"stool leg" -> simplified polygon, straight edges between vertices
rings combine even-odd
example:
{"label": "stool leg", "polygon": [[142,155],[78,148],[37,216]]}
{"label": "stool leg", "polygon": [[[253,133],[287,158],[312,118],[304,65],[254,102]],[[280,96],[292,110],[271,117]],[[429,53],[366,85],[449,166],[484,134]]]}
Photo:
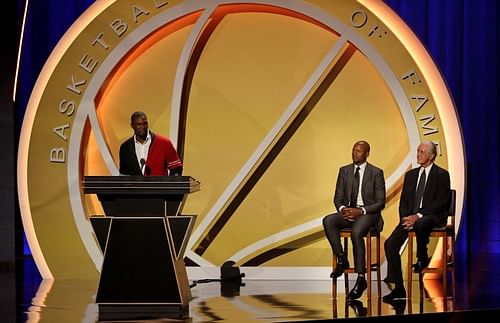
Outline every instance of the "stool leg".
{"label": "stool leg", "polygon": [[367,290],[368,299],[371,299],[371,234],[372,233],[368,232],[366,240],[367,241],[366,246],[366,269],[368,292]]}
{"label": "stool leg", "polygon": [[377,283],[377,289],[378,295],[380,298],[381,294],[381,283],[380,264],[380,235],[379,233],[376,237],[376,263]]}
{"label": "stool leg", "polygon": [[442,245],[442,255],[443,259],[442,264],[442,275],[443,287],[444,299],[446,305],[447,293],[447,244],[447,235],[445,234],[443,238]]}
{"label": "stool leg", "polygon": [[[346,300],[349,292],[349,288],[348,273],[347,271],[344,271],[345,292],[345,294]],[[347,258],[348,256],[348,238],[346,237],[344,237],[344,253]]]}
{"label": "stool leg", "polygon": [[346,300],[349,292],[349,288],[348,273],[347,271],[344,271],[344,275],[345,287],[345,292]]}
{"label": "stool leg", "polygon": [[[332,297],[335,301],[337,297],[337,278],[332,278]],[[332,271],[336,268],[337,264],[337,257],[334,253],[332,259]]]}
{"label": "stool leg", "polygon": [[421,272],[419,274],[418,272],[419,280],[419,289],[420,297],[422,300],[422,298],[424,294],[423,278],[424,274],[425,273]]}
{"label": "stool leg", "polygon": [[452,298],[454,302],[455,296],[455,242],[454,233],[453,231],[453,236],[450,237],[451,243],[451,265],[450,263],[451,268],[452,284]]}
{"label": "stool leg", "polygon": [[411,298],[407,298],[407,304],[408,314],[412,314],[413,310],[412,304],[412,300]]}
{"label": "stool leg", "polygon": [[410,299],[412,295],[412,266],[413,242],[413,238],[411,234],[408,234],[408,238],[407,249],[408,254],[407,275],[407,297]]}
{"label": "stool leg", "polygon": [[338,317],[337,312],[337,301],[338,300],[334,299],[332,301],[332,316],[334,319]]}

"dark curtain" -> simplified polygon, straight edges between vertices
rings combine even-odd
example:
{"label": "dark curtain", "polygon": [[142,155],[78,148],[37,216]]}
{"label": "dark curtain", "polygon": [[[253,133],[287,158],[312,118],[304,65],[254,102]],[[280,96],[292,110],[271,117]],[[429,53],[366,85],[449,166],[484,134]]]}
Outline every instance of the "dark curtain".
{"label": "dark curtain", "polygon": [[500,253],[500,238],[499,139],[499,97],[498,92],[500,71],[497,60],[499,27],[497,20],[500,12],[500,5],[494,0],[384,0],[388,5],[408,24],[425,45],[442,73],[453,96],[460,120],[464,139],[467,162],[467,184],[465,209],[457,244],[457,252],[463,256],[474,252]]}
{"label": "dark curtain", "polygon": [[[24,112],[28,102],[31,91],[42,68],[49,55],[60,39],[71,25],[95,0],[30,0],[27,9],[25,23],[23,45],[19,73],[19,81],[17,87],[16,101],[18,110],[17,123],[18,129],[20,129]],[[19,16],[19,20],[22,21],[26,0],[18,0]]]}
{"label": "dark curtain", "polygon": [[[22,26],[24,12],[26,11],[26,16],[24,30],[24,35],[21,59],[19,63],[19,73],[14,108],[16,146],[17,146],[25,110],[37,78],[45,62],[53,49],[69,27],[95,0],[31,0],[26,8],[26,0],[18,0],[18,15],[17,17],[19,28]],[[31,254],[24,234],[20,219],[19,210],[17,210],[16,223],[16,230],[18,233],[16,236],[16,254],[19,256]]]}

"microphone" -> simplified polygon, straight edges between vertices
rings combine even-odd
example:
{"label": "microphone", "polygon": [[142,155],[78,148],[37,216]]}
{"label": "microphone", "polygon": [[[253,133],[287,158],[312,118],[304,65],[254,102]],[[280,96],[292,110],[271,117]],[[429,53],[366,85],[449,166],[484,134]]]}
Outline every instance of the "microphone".
{"label": "microphone", "polygon": [[146,164],[146,160],[143,158],[141,158],[140,163],[140,167],[141,165],[140,170],[141,168],[141,173],[144,174],[144,168]]}

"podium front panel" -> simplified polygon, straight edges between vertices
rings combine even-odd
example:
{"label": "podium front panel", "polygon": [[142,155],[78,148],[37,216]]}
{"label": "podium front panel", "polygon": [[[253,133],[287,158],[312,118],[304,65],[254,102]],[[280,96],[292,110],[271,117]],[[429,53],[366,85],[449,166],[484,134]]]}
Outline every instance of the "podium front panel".
{"label": "podium front panel", "polygon": [[178,304],[182,303],[176,276],[173,251],[169,246],[166,231],[165,218],[112,218],[111,228],[106,246],[105,254],[96,301],[98,303],[167,303]]}
{"label": "podium front panel", "polygon": [[160,195],[159,197],[155,196],[150,197],[143,195],[131,195],[103,194],[99,194],[98,198],[103,208],[105,215],[117,217],[135,217],[139,216],[146,217],[162,217],[166,215],[166,202]]}

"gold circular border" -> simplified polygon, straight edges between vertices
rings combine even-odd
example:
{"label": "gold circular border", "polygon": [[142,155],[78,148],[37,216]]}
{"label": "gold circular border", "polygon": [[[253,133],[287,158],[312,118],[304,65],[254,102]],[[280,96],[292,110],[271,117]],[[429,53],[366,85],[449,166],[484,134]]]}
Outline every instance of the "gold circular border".
{"label": "gold circular border", "polygon": [[[66,176],[54,176],[54,182],[42,183],[28,171],[34,163],[42,163],[45,157],[37,149],[30,146],[40,134],[39,126],[49,130],[52,123],[58,127],[58,136],[64,139],[71,124],[72,111],[65,110],[63,114],[59,105],[61,115],[53,116],[49,123],[38,114],[39,105],[51,81],[58,76],[53,73],[70,54],[75,42],[82,32],[98,21],[102,13],[112,5],[114,1],[100,1],[92,6],[79,18],[62,39],[49,58],[36,84],[27,108],[20,139],[18,161],[18,191],[23,223],[33,255],[43,278],[64,277],[94,277],[98,274],[94,264],[83,256],[78,256],[74,259],[63,259],[64,262],[73,261],[79,264],[78,269],[73,271],[74,264],[53,275],[49,265],[54,259],[47,259],[39,243],[37,235],[46,235],[50,230],[50,219],[46,213],[41,216],[43,224],[35,225],[32,217],[42,206],[35,204],[30,200],[31,190],[46,186],[48,192],[61,180],[67,183]],[[457,191],[457,216],[459,224],[462,209],[465,186],[465,161],[461,131],[453,102],[437,69],[425,49],[405,24],[385,5],[378,1],[359,1],[363,6],[371,12],[373,16],[367,14],[366,22],[357,16],[353,18],[352,24],[359,24],[361,31],[368,31],[375,21],[387,27],[404,46],[416,64],[415,69],[421,76],[437,109],[444,132],[447,160],[454,160],[447,165],[452,177],[452,185]],[[322,1],[302,1],[320,7],[332,13],[336,9],[333,4]],[[68,239],[70,249],[85,253],[85,248]],[[54,245],[53,253],[58,254],[61,241],[52,241]],[[72,230],[73,235],[78,232],[70,222],[64,230]],[[49,203],[62,192],[50,192]],[[68,208],[61,210],[57,204],[51,211],[56,212],[67,212]],[[184,2],[188,3],[191,1],[169,1],[169,7]],[[384,48],[372,42],[373,46],[383,53]],[[125,12],[126,8],[122,7],[116,12]],[[360,6],[353,1],[352,6]],[[43,237],[49,240],[53,237]],[[140,5],[145,2],[137,1]],[[401,75],[402,71],[395,73]],[[385,47],[386,51],[392,50]]]}

